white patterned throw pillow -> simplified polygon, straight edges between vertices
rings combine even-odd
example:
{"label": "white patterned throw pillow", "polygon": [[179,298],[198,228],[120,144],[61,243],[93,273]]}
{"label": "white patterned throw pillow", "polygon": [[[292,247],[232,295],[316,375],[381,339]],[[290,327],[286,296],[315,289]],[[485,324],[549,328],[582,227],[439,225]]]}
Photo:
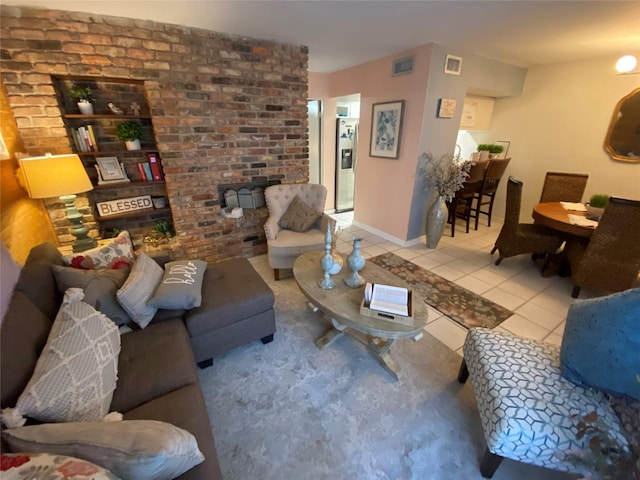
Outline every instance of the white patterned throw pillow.
{"label": "white patterned throw pillow", "polygon": [[33,375],[18,400],[15,408],[2,410],[2,419],[9,428],[20,426],[25,423],[24,415],[43,422],[100,421],[108,412],[116,385],[118,358],[120,350],[120,338],[118,328],[110,319],[82,301],[84,294],[80,288],[70,288],[65,294],[63,302],[53,324],[46,344],[37,362]]}

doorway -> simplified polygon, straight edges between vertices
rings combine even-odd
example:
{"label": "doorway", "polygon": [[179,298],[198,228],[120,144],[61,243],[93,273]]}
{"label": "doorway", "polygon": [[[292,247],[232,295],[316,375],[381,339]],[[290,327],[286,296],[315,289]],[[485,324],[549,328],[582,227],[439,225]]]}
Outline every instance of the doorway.
{"label": "doorway", "polygon": [[319,100],[308,100],[308,128],[309,168],[309,183],[316,184],[321,184],[321,152],[322,132],[321,128],[322,122],[322,102]]}
{"label": "doorway", "polygon": [[360,93],[337,98],[336,107],[336,127],[335,178],[335,211],[338,213],[355,210],[355,183],[358,160],[358,128],[360,108]]}

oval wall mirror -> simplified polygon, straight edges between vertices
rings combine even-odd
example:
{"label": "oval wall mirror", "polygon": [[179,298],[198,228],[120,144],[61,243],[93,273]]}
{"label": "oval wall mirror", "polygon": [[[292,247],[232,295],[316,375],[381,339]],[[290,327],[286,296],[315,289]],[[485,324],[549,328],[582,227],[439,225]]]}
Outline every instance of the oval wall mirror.
{"label": "oval wall mirror", "polygon": [[640,88],[633,91],[618,102],[614,111],[604,143],[604,147],[611,157],[616,160],[630,162],[640,162]]}

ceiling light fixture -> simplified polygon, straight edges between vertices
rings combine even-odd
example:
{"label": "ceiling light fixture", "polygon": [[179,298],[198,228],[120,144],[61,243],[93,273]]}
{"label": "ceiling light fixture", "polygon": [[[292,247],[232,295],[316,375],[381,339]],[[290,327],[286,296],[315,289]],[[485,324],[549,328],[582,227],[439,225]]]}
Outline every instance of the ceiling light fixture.
{"label": "ceiling light fixture", "polygon": [[625,55],[620,57],[616,63],[615,68],[619,75],[638,74],[640,71],[634,71],[637,65],[637,60],[635,56],[631,55]]}

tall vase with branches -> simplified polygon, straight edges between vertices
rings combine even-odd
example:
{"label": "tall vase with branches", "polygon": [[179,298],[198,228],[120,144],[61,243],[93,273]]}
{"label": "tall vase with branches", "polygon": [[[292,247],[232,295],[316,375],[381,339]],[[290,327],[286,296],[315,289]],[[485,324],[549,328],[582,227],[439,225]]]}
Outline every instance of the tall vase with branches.
{"label": "tall vase with branches", "polygon": [[426,230],[426,244],[428,248],[436,248],[445,228],[448,215],[446,203],[452,200],[457,190],[461,188],[469,173],[471,162],[462,160],[457,156],[450,154],[445,154],[436,159],[431,152],[421,154],[419,160],[418,169],[420,175],[423,179],[426,191],[431,193],[435,192],[435,197],[427,211]]}

